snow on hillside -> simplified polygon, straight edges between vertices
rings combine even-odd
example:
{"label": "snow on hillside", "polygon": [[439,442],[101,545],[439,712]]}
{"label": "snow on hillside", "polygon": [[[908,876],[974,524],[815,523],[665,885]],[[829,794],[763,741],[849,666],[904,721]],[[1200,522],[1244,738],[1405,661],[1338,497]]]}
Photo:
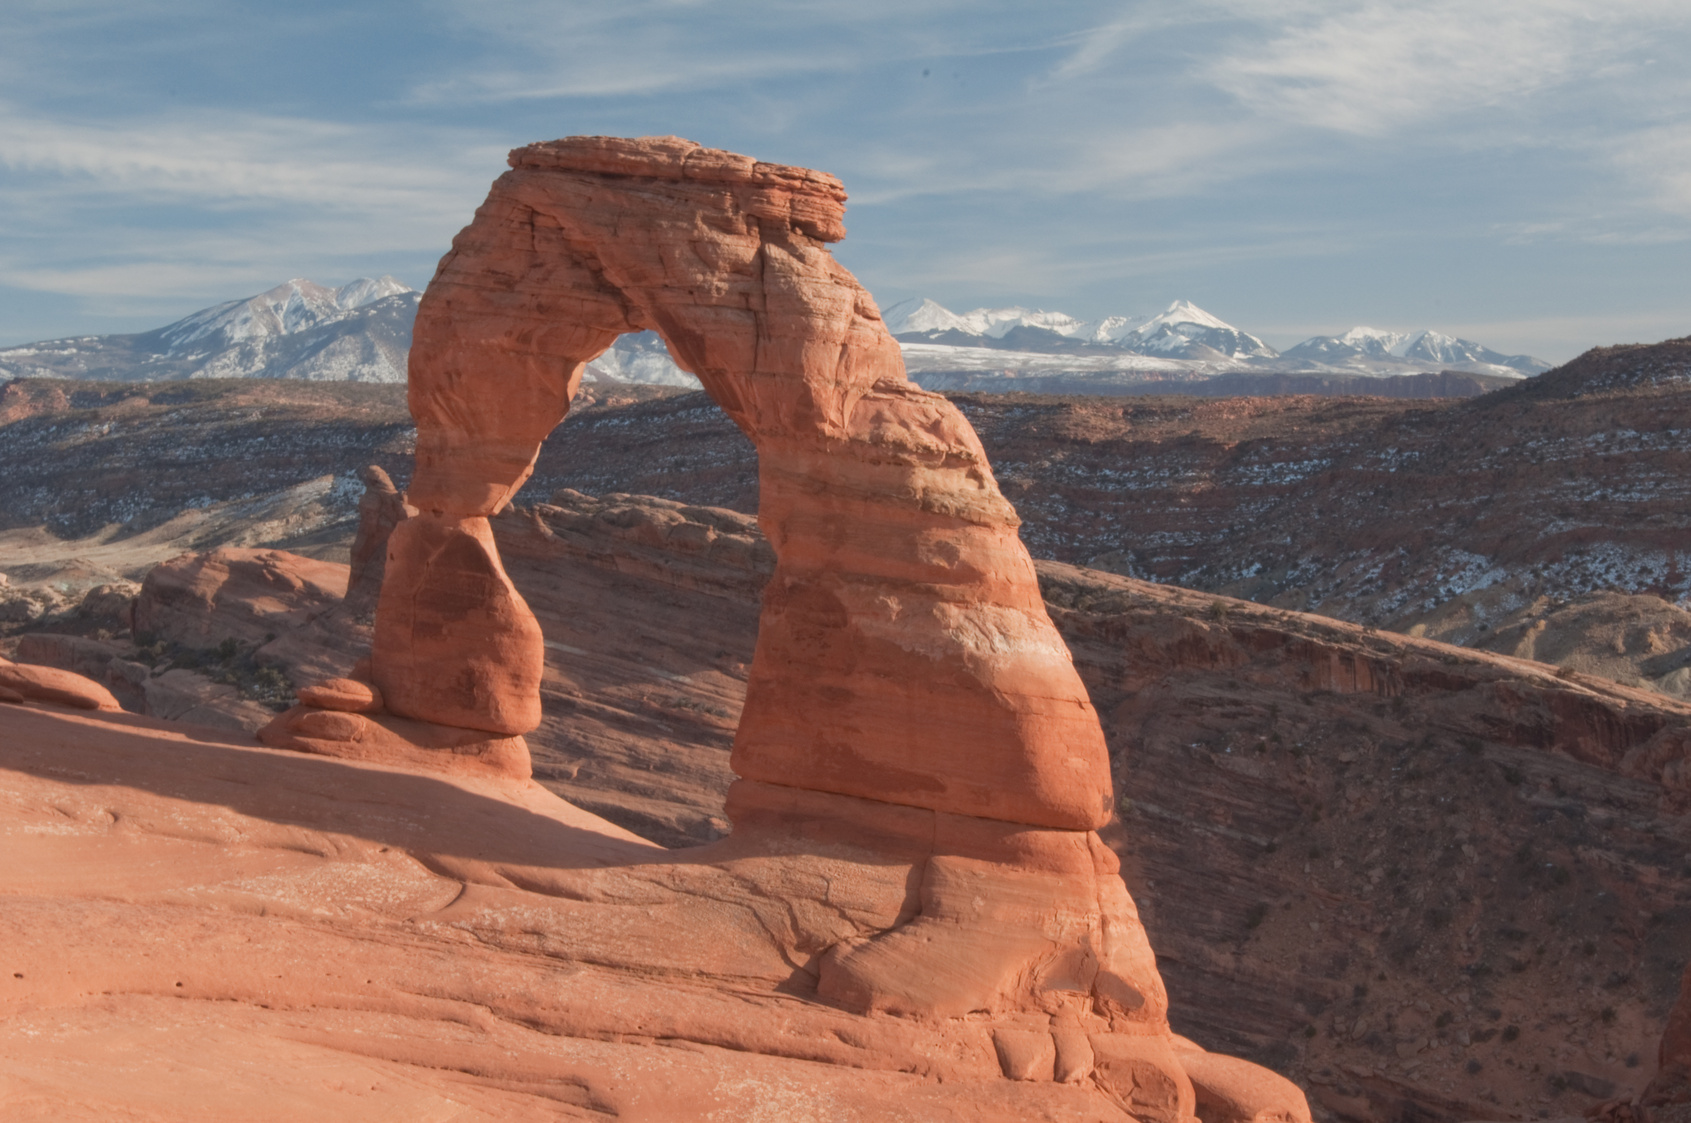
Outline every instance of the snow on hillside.
{"label": "snow on hillside", "polygon": [[584,380],[592,382],[606,381],[674,386],[698,389],[702,387],[698,379],[675,364],[660,336],[656,332],[645,331],[620,336],[606,352],[588,364]]}
{"label": "snow on hillside", "polygon": [[1064,313],[1020,308],[978,308],[959,316],[930,299],[905,301],[888,309],[884,316],[890,331],[903,342],[963,346],[992,346],[991,340],[1018,351],[1037,350],[1040,333],[1139,355],[1181,358],[1203,361],[1274,357],[1276,352],[1261,341],[1185,300],[1174,301],[1159,316],[1111,316],[1092,324]]}
{"label": "snow on hillside", "polygon": [[1064,313],[1014,307],[995,309],[978,308],[962,315],[951,312],[931,299],[903,302],[888,309],[883,317],[892,334],[957,332],[1000,340],[1016,327],[1038,328],[1067,337],[1079,336],[1088,325]]}
{"label": "snow on hillside", "polygon": [[979,308],[957,315],[930,298],[894,304],[884,315],[888,326],[902,346],[912,374],[971,371],[978,375],[983,366],[982,349],[1013,352],[1000,357],[1007,377],[1018,372],[1067,370],[1076,374],[1135,370],[1136,365],[1096,357],[1123,354],[1173,360],[1195,378],[1225,373],[1328,373],[1377,377],[1448,370],[1515,378],[1548,370],[1550,365],[1527,355],[1506,355],[1476,343],[1427,329],[1405,332],[1358,327],[1337,336],[1314,337],[1283,353],[1190,302],[1178,299],[1156,316],[1112,315],[1091,324],[1061,312],[1020,308]]}
{"label": "snow on hillside", "polygon": [[[262,293],[199,310],[159,329],[132,335],[84,336],[36,343],[0,351],[0,382],[19,377],[37,376],[142,381],[194,378],[282,378],[324,381],[405,382],[414,318],[421,294],[389,275],[331,287],[297,277]],[[610,351],[589,364],[587,379],[698,387],[697,379],[677,367],[656,334],[644,331],[619,338]]]}
{"label": "snow on hillside", "polygon": [[160,330],[161,339],[171,353],[227,347],[258,340],[297,333],[346,319],[349,312],[390,296],[413,293],[413,289],[386,275],[378,279],[361,278],[339,288],[328,288],[298,277],[250,298],[229,302],[196,312]]}
{"label": "snow on hillside", "polygon": [[1288,358],[1348,366],[1371,359],[1397,359],[1412,363],[1435,364],[1443,367],[1519,376],[1538,374],[1551,368],[1549,363],[1528,355],[1507,355],[1473,342],[1428,329],[1400,332],[1357,326],[1337,336],[1318,336],[1304,341],[1283,354]]}
{"label": "snow on hillside", "polygon": [[[1526,355],[1511,356],[1435,331],[1396,332],[1357,326],[1340,335],[1314,337],[1283,353],[1188,301],[1176,300],[1155,316],[1115,315],[1091,323],[1059,311],[1012,306],[955,313],[929,298],[891,305],[883,317],[899,341],[910,376],[930,388],[950,387],[961,377],[972,387],[1031,379],[1080,379],[1086,386],[1201,379],[1237,373],[1335,373],[1373,377],[1452,370],[1517,377],[1547,370],[1549,365]],[[257,295],[208,307],[149,333],[65,338],[0,351],[0,381],[30,375],[139,381],[213,377],[245,377],[404,382],[419,293],[389,275],[331,287],[298,277]],[[698,387],[698,380],[678,367],[655,332],[625,334],[587,367],[587,380]]]}

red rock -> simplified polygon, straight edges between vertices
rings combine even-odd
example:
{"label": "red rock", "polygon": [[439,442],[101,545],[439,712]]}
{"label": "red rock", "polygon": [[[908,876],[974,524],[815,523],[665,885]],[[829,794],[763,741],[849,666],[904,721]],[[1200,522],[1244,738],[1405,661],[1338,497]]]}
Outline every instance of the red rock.
{"label": "red rock", "polygon": [[0,876],[0,945],[7,949],[0,999],[0,1073],[27,1093],[26,1113],[44,1119],[551,1119],[587,1115],[682,1122],[756,1117],[939,1123],[1128,1123],[1093,1084],[1004,1079],[991,1026],[973,1018],[932,1022],[863,1017],[800,996],[806,975],[781,948],[791,932],[898,915],[904,872],[835,855],[663,851],[525,782],[482,775],[416,775],[399,768],[271,750],[142,718],[20,708],[0,719],[0,793],[8,832]]}
{"label": "red rock", "polygon": [[1166,1036],[1117,1034],[1092,1034],[1089,1039],[1094,1058],[1093,1079],[1117,1106],[1135,1118],[1150,1123],[1185,1123],[1196,1116],[1196,1101],[1192,1084]]}
{"label": "red rock", "polygon": [[84,676],[59,668],[12,662],[0,659],[0,687],[18,696],[16,700],[45,702],[86,710],[121,712],[122,708],[115,697],[103,686]]}
{"label": "red rock", "polygon": [[186,554],[155,567],[147,574],[133,610],[136,635],[150,635],[196,649],[210,648],[229,638],[243,647],[258,647],[339,604],[346,588],[348,567],[279,550],[224,548],[205,554]]}
{"label": "red rock", "polygon": [[354,713],[380,713],[384,707],[381,693],[368,683],[349,678],[335,678],[301,688],[295,693],[302,704],[316,708]]}
{"label": "red rock", "polygon": [[1177,1035],[1173,1040],[1175,1054],[1194,1087],[1197,1113],[1204,1123],[1294,1123],[1310,1118],[1308,1103],[1302,1091],[1288,1080],[1268,1070],[1232,1057],[1208,1052],[1186,1038]]}
{"label": "red rock", "polygon": [[[1108,820],[1109,771],[1096,717],[1039,598],[1032,566],[973,431],[952,405],[906,380],[899,351],[869,296],[823,245],[843,236],[843,190],[832,177],[704,149],[676,138],[576,138],[519,149],[472,224],[460,233],[421,304],[412,351],[410,398],[420,431],[410,502],[445,519],[497,514],[527,477],[541,443],[566,412],[584,365],[624,332],[655,328],[759,448],[763,523],[780,561],[768,593],[734,762],[745,778],[1078,831]],[[461,690],[407,659],[402,639],[382,636],[386,604],[426,617],[431,599],[391,572],[378,621],[375,675],[395,713],[492,729],[509,727],[489,714],[451,716],[433,700]],[[478,704],[504,707],[511,699],[486,689]]]}
{"label": "red rock", "polygon": [[449,727],[396,717],[300,705],[288,710],[257,731],[259,742],[277,748],[455,775],[482,776],[527,780],[533,774],[529,747],[521,736],[491,736],[481,731]]}
{"label": "red rock", "polygon": [[535,729],[541,718],[539,686],[544,664],[543,640],[538,624],[506,575],[485,517],[446,518],[430,513],[399,524],[390,540],[388,567],[375,625],[373,680],[392,713],[438,724],[512,735]]}
{"label": "red rock", "polygon": [[359,471],[366,490],[359,503],[359,526],[351,549],[350,570],[345,602],[349,610],[361,612],[373,611],[377,602],[386,566],[387,542],[394,528],[416,511],[405,502],[405,496],[398,491],[387,472],[378,465],[370,465]]}
{"label": "red rock", "polygon": [[[879,922],[794,922],[778,940],[791,962],[815,962],[817,994],[853,1009],[934,1021],[984,1012],[1005,1019],[1060,1018],[1087,1037],[1090,1053],[1066,1049],[1065,1079],[1086,1067],[1118,1107],[1144,1119],[1183,1123],[1193,1115],[1193,1088],[1172,1056],[1164,985],[1116,861],[1093,832],[1111,817],[1111,780],[1101,728],[1067,651],[1045,610],[1032,563],[973,429],[947,399],[914,386],[872,299],[825,249],[843,235],[844,192],[833,177],[702,148],[676,138],[575,138],[521,149],[442,263],[419,307],[408,392],[419,433],[409,499],[421,513],[393,529],[375,626],[372,678],[393,714],[440,726],[518,735],[539,724],[542,632],[502,568],[489,525],[530,475],[541,444],[567,412],[585,366],[623,333],[653,328],[759,449],[761,524],[775,553],[732,761],[739,776],[727,810],[736,827],[722,854],[779,856],[791,868],[821,835],[887,874],[903,868]],[[265,741],[360,757],[391,722],[302,708],[267,727]],[[1015,1023],[994,1047],[1000,1071],[1051,1084],[1059,1067],[1056,1039]]]}
{"label": "red rock", "polygon": [[24,695],[18,691],[8,687],[0,686],[0,702],[4,702],[14,704],[21,704],[26,701]]}

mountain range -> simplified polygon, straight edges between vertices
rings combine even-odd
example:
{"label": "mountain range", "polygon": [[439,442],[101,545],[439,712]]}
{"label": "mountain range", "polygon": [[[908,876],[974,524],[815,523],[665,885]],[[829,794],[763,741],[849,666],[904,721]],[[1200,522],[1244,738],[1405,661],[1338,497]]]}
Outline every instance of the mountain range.
{"label": "mountain range", "polygon": [[1203,380],[1224,374],[1311,374],[1379,377],[1448,371],[1514,379],[1547,371],[1551,364],[1527,355],[1507,355],[1482,345],[1428,329],[1400,333],[1359,326],[1338,335],[1312,337],[1281,354],[1260,339],[1185,301],[1175,301],[1157,316],[1112,316],[1090,323],[1061,312],[1010,307],[954,313],[930,299],[895,304],[883,313],[889,328],[904,348],[907,368],[918,382],[936,389],[986,389],[991,381],[1064,379],[1120,387],[1130,383]]}
{"label": "mountain range", "polygon": [[[127,381],[244,377],[403,384],[420,293],[389,275],[377,279],[361,278],[333,288],[297,277],[258,295],[205,308],[163,327],[144,333],[69,337],[0,350],[0,382],[31,376]],[[589,365],[587,379],[697,387],[697,380],[674,365],[657,334],[645,331],[620,338],[611,350]]]}
{"label": "mountain range", "polygon": [[[1355,380],[1457,373],[1474,376],[1472,392],[1549,369],[1549,364],[1528,355],[1508,355],[1435,331],[1394,332],[1356,326],[1343,334],[1310,338],[1283,352],[1184,300],[1153,316],[1110,316],[1092,323],[1061,312],[1010,307],[954,313],[929,298],[894,304],[883,316],[901,346],[911,378],[929,389],[1074,393],[1423,393],[1419,386],[1393,389]],[[142,381],[216,377],[245,377],[364,382],[403,382],[420,293],[389,276],[330,287],[297,278],[252,297],[215,305],[147,333],[69,337],[0,350],[0,381],[30,376]],[[677,366],[655,332],[627,334],[588,367],[587,380],[697,387],[697,379]]]}

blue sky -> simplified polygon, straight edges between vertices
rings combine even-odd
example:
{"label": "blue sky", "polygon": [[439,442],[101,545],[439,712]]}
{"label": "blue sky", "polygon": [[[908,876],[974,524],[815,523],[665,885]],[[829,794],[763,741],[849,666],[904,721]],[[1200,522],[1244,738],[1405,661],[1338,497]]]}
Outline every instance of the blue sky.
{"label": "blue sky", "polygon": [[1691,5],[1681,0],[1397,0],[1185,0],[1173,3],[782,2],[486,0],[256,4],[184,0],[8,0],[0,9],[0,345],[83,332],[140,330],[299,275],[330,283],[387,272],[420,287],[515,145],[574,133],[667,134],[841,175],[852,195],[840,257],[885,305],[923,294],[956,309],[1018,302],[1092,317],[1154,310],[1183,297],[1278,346],[1356,325],[1433,328],[1559,361],[1593,345],[1691,334]]}

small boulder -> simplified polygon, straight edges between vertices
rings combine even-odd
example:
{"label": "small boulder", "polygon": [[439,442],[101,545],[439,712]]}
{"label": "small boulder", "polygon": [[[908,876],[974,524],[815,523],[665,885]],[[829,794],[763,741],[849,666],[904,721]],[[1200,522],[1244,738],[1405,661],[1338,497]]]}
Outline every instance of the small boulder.
{"label": "small boulder", "polygon": [[378,689],[372,685],[349,678],[335,678],[297,689],[296,695],[302,704],[320,709],[354,713],[379,713],[384,709],[382,697]]}
{"label": "small boulder", "polygon": [[0,686],[20,696],[20,700],[52,703],[78,709],[109,712],[121,712],[122,708],[115,697],[105,687],[81,675],[58,668],[0,661]]}

